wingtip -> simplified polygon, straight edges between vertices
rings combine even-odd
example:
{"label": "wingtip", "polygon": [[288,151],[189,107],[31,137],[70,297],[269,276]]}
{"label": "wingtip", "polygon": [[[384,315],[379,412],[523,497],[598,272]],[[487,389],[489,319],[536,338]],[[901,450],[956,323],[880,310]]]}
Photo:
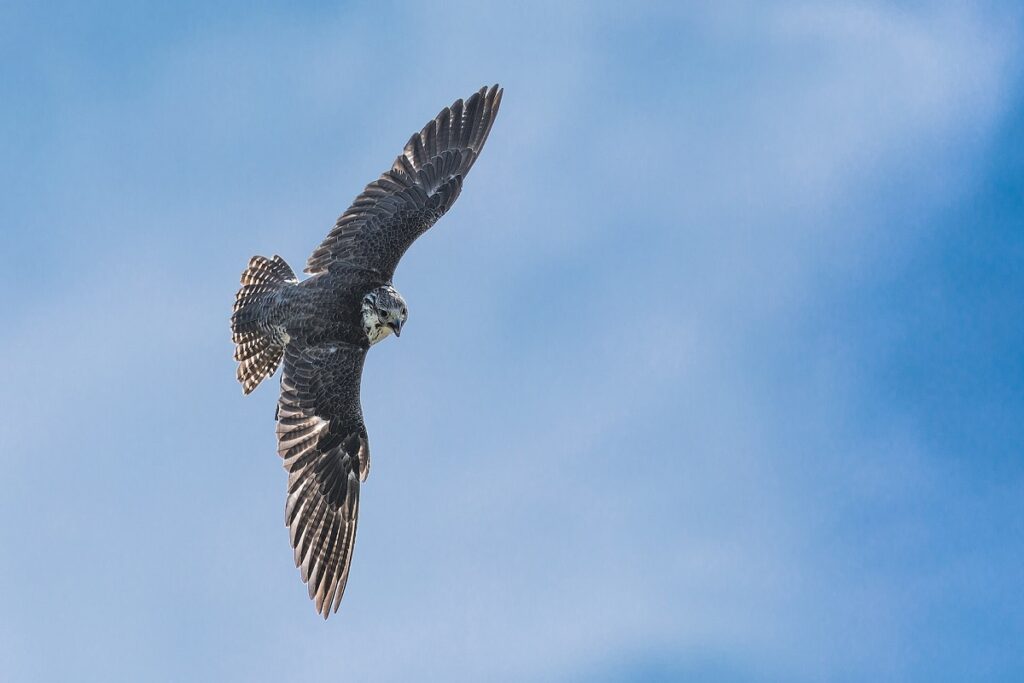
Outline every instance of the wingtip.
{"label": "wingtip", "polygon": [[500,94],[503,90],[499,83],[492,84],[494,85],[481,87],[477,93],[482,99],[493,99],[500,96]]}
{"label": "wingtip", "polygon": [[315,608],[318,614],[326,621],[330,615],[338,612],[338,605],[333,598],[333,595],[326,595],[318,594],[314,599]]}

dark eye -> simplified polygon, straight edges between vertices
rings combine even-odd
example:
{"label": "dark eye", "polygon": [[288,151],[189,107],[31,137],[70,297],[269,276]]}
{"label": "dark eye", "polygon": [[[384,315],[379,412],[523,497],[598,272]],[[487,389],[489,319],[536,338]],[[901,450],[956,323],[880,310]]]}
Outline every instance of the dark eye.
{"label": "dark eye", "polygon": [[379,315],[379,317],[383,320],[387,320],[389,316],[388,311],[386,310],[380,310]]}

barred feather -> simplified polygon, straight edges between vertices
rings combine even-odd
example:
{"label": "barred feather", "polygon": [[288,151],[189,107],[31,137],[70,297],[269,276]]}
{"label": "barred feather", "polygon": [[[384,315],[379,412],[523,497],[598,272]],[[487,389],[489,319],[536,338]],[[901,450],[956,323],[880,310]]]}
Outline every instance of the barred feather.
{"label": "barred feather", "polygon": [[271,260],[261,256],[253,256],[241,277],[242,287],[237,291],[232,318],[232,339],[236,346],[234,357],[239,363],[236,376],[246,394],[254,390],[264,378],[273,374],[280,363],[287,337],[284,326],[273,317],[273,299],[283,288],[298,283],[294,273],[284,260],[275,255]]}
{"label": "barred feather", "polygon": [[365,479],[369,468],[369,449],[358,400],[359,384],[366,349],[345,345],[309,346],[299,349],[290,344],[286,350],[278,412],[278,452],[289,475],[285,517],[296,565],[318,612],[325,618],[339,607],[348,579],[356,531],[360,482]]}

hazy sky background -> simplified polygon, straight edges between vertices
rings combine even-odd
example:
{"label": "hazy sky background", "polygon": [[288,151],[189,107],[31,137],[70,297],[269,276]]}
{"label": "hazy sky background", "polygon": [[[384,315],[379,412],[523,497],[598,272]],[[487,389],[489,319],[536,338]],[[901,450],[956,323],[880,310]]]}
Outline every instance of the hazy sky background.
{"label": "hazy sky background", "polygon": [[[1024,676],[1024,13],[1016,2],[445,3],[168,3],[155,8],[127,2],[5,3],[0,7],[0,350],[8,363],[0,388],[0,679],[7,681],[733,681],[1020,681]],[[373,348],[362,389],[375,466],[363,491],[354,566],[341,612],[323,623],[305,596],[283,526],[285,477],[274,444],[275,379],[245,399],[235,381],[228,321],[239,274],[251,254],[281,254],[297,269],[363,185],[387,168],[410,134],[452,101],[496,80],[507,89],[500,116],[454,210],[407,254],[395,278],[412,311],[405,334]]]}

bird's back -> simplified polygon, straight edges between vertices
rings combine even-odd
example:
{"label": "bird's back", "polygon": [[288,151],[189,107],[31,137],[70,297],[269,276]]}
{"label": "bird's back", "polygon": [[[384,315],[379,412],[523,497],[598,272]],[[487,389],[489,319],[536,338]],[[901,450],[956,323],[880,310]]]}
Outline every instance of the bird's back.
{"label": "bird's back", "polygon": [[296,343],[315,344],[326,342],[341,342],[355,346],[366,347],[368,343],[361,325],[361,305],[366,292],[378,285],[374,282],[369,282],[362,274],[339,268],[306,279],[288,291],[286,295],[289,299],[287,318],[284,322],[290,338]]}

